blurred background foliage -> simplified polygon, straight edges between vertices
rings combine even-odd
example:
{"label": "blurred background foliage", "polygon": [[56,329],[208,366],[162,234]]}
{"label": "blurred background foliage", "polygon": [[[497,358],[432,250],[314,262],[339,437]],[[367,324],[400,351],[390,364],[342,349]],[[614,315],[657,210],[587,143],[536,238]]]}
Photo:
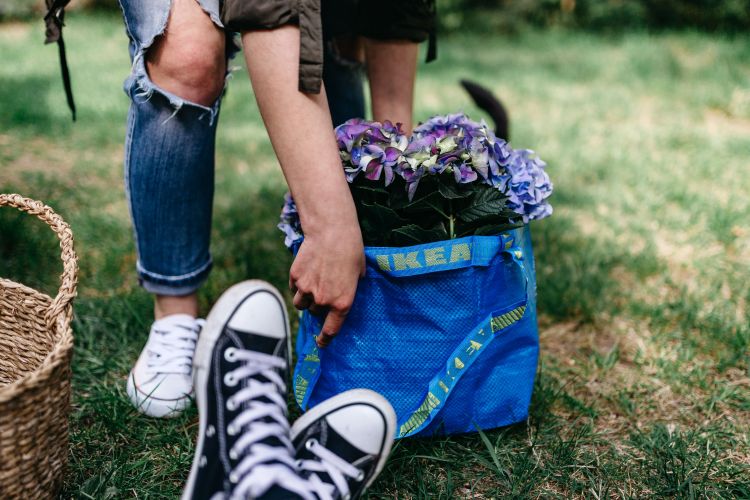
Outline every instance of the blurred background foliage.
{"label": "blurred background foliage", "polygon": [[[31,17],[38,16],[43,16],[46,11],[44,0],[0,0],[0,21],[17,20],[25,20]],[[119,10],[119,5],[118,0],[72,0],[66,10],[74,10],[78,9],[91,10]]]}
{"label": "blurred background foliage", "polygon": [[[557,26],[598,31],[619,31],[631,29],[663,30],[692,29],[707,31],[739,32],[750,29],[750,0],[438,0],[439,16],[442,30],[450,32],[468,29],[475,31],[512,33],[526,26],[549,27]],[[44,0],[1,0],[0,5],[0,20],[21,19],[40,14],[43,10]],[[98,9],[113,10],[118,8],[118,0],[72,0],[70,9]]]}
{"label": "blurred background foliage", "polygon": [[666,29],[693,29],[711,31],[740,32],[750,28],[750,0],[438,0],[442,27],[447,30],[471,29],[513,31],[525,25],[544,27],[560,26],[598,31],[619,31],[629,29],[661,30]]}

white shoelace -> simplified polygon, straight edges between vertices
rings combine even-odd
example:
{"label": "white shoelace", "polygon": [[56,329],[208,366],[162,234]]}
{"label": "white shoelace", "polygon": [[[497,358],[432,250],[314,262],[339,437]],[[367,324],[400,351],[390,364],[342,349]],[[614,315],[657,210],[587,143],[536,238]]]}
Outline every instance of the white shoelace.
{"label": "white shoelace", "polygon": [[[225,360],[232,362],[241,361],[241,366],[224,375],[224,384],[232,388],[246,379],[248,383],[226,401],[226,410],[244,409],[227,425],[227,433],[231,436],[240,435],[229,451],[230,458],[239,461],[230,473],[229,480],[235,485],[230,499],[256,498],[268,491],[272,486],[277,485],[306,499],[316,500],[310,491],[309,483],[294,472],[297,468],[294,458],[294,449],[289,437],[289,423],[285,412],[286,402],[282,394],[286,394],[286,385],[275,369],[285,370],[287,366],[286,361],[276,356],[230,347],[224,351]],[[271,446],[260,441],[274,436],[284,446]],[[265,383],[252,378],[258,374],[269,380]],[[258,398],[266,398],[272,402],[262,401]]]}
{"label": "white shoelace", "polygon": [[[304,446],[319,460],[301,460],[299,464],[302,469],[312,473],[307,481],[320,500],[334,499],[334,493],[338,490],[344,500],[348,500],[351,496],[348,482],[345,476],[353,478],[360,482],[364,480],[364,471],[359,469],[326,448],[314,439],[309,439]],[[326,473],[334,484],[324,482],[317,473]]]}
{"label": "white shoelace", "polygon": [[188,324],[182,323],[175,323],[162,326],[157,322],[154,326],[150,336],[147,348],[148,352],[147,367],[149,374],[179,374],[190,375],[192,371],[192,362],[199,333],[206,321],[202,319],[198,319],[193,323]]}

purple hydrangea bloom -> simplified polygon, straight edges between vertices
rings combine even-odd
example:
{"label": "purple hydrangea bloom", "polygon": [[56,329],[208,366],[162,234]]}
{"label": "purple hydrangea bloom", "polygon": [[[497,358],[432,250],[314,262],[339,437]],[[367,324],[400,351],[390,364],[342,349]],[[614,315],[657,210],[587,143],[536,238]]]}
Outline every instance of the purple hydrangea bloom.
{"label": "purple hydrangea bloom", "polygon": [[335,129],[335,133],[338,145],[340,150],[351,152],[354,143],[356,139],[372,127],[371,123],[358,118],[348,120],[348,121]]}
{"label": "purple hydrangea bloom", "polygon": [[[412,136],[408,139],[402,132],[399,124],[370,122],[359,119],[352,119],[337,127],[335,133],[347,181],[352,183],[361,172],[368,180],[377,181],[383,178],[386,187],[390,186],[397,175],[404,179],[409,199],[413,199],[422,176],[452,173],[457,184],[481,182],[499,190],[507,197],[507,206],[521,216],[524,223],[545,218],[553,212],[548,200],[554,188],[545,170],[546,165],[529,150],[514,150],[506,141],[497,138],[484,121],[474,122],[462,113],[449,115],[433,117],[416,127]],[[292,248],[302,240],[302,231],[294,202],[288,193],[279,226],[284,233],[286,246]]]}
{"label": "purple hydrangea bloom", "polygon": [[414,133],[417,136],[432,134],[438,137],[442,137],[446,135],[459,135],[460,131],[472,136],[477,133],[483,133],[489,130],[487,126],[483,121],[479,123],[472,121],[464,113],[457,113],[452,115],[436,116],[429,119],[415,128]]}
{"label": "purple hydrangea bloom", "polygon": [[384,173],[386,186],[392,182],[397,164],[403,160],[402,155],[408,145],[408,140],[401,130],[399,125],[395,125],[388,121],[382,124],[378,122],[367,122],[360,119],[352,119],[340,125],[335,130],[336,138],[347,179],[350,183],[363,171],[369,180],[379,180]]}
{"label": "purple hydrangea bloom", "polygon": [[512,152],[508,162],[507,169],[508,177],[503,180],[505,189],[501,189],[508,197],[508,207],[523,217],[523,222],[527,223],[531,220],[538,220],[549,216],[552,212],[552,208],[547,200],[552,193],[553,187],[548,175],[545,170],[546,164],[538,158],[534,156],[534,152],[530,150],[517,150]]}
{"label": "purple hydrangea bloom", "polygon": [[438,167],[429,169],[429,173],[441,173],[449,167],[454,174],[457,183],[473,182],[480,177],[484,182],[493,185],[488,181],[492,175],[497,176],[501,174],[501,168],[495,153],[494,148],[498,141],[484,121],[478,123],[471,120],[462,113],[451,115],[434,117],[421,124],[415,129],[412,141],[432,141],[437,147],[435,152],[439,155],[436,161]]}
{"label": "purple hydrangea bloom", "polygon": [[476,180],[478,176],[477,172],[467,165],[462,164],[455,168],[454,169],[454,174],[456,182],[460,184],[472,182]]}
{"label": "purple hydrangea bloom", "polygon": [[280,222],[277,227],[285,234],[285,245],[290,249],[301,242],[303,238],[303,234],[296,205],[290,193],[285,193],[285,201],[280,218]]}

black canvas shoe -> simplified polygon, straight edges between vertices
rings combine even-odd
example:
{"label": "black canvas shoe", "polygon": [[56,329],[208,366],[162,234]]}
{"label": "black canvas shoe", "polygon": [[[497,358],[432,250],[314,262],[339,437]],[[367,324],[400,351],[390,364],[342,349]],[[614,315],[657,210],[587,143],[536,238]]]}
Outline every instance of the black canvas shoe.
{"label": "black canvas shoe", "polygon": [[301,473],[309,482],[310,487],[319,499],[347,500],[359,497],[365,489],[369,487],[383,468],[391,449],[396,429],[396,415],[391,405],[381,395],[366,389],[356,389],[345,392],[319,404],[299,418],[292,427],[291,436]]}
{"label": "black canvas shoe", "polygon": [[194,385],[199,413],[199,433],[195,456],[189,478],[182,499],[196,499],[275,498],[279,499],[314,498],[306,481],[298,475],[289,434],[286,398],[286,383],[290,349],[289,326],[285,305],[278,291],[263,281],[246,281],[232,287],[223,294],[210,313],[198,342],[194,359]]}

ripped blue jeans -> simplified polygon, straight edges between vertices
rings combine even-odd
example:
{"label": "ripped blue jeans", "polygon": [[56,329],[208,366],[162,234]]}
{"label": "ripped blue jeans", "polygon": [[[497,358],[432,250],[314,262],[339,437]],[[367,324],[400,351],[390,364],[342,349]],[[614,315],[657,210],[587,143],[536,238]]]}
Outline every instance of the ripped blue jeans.
{"label": "ripped blue jeans", "polygon": [[[195,292],[208,276],[212,263],[209,250],[214,184],[215,140],[221,97],[210,107],[191,102],[169,92],[153,83],[146,70],[145,55],[147,50],[166,29],[170,11],[171,0],[120,0],[129,39],[132,70],[124,85],[124,90],[131,99],[125,145],[125,187],[133,223],[137,254],[136,268],[141,285],[149,292],[161,295],[181,296]],[[352,117],[364,115],[361,69],[327,57],[328,65],[324,83],[335,91],[328,94],[331,103],[340,103],[331,110],[337,121]],[[219,15],[219,0],[196,0],[216,25],[223,28]],[[238,51],[233,34],[227,33],[227,60]]]}

